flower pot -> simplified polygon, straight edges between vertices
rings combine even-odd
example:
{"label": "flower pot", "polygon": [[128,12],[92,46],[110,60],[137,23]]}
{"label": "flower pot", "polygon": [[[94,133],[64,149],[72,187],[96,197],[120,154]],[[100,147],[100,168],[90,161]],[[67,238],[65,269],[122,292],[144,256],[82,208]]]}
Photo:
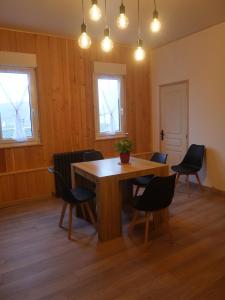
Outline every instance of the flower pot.
{"label": "flower pot", "polygon": [[120,159],[122,164],[124,164],[129,163],[130,155],[130,153],[120,153]]}

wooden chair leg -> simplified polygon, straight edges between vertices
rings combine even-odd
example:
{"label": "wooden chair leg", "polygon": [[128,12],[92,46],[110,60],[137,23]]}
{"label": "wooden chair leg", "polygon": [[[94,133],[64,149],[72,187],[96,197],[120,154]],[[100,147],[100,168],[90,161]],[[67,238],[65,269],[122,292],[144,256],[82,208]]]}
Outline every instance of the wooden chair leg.
{"label": "wooden chair leg", "polygon": [[138,194],[140,187],[138,185],[136,188],[134,197],[136,197]]}
{"label": "wooden chair leg", "polygon": [[149,243],[148,242],[149,227],[149,222],[150,212],[146,212],[145,217],[145,244]]}
{"label": "wooden chair leg", "polygon": [[136,223],[136,222],[138,215],[138,211],[134,209],[134,214],[131,222],[128,227],[128,235],[132,235],[131,234]]}
{"label": "wooden chair leg", "polygon": [[85,213],[85,208],[83,204],[80,205],[80,206],[82,213],[84,219],[86,220],[87,218],[86,211]]}
{"label": "wooden chair leg", "polygon": [[196,171],[195,175],[198,182],[201,188],[202,188],[202,186],[198,173]]}
{"label": "wooden chair leg", "polygon": [[67,204],[65,201],[64,204],[63,203],[61,214],[59,223],[59,227],[62,227],[63,222],[66,210],[67,206]]}
{"label": "wooden chair leg", "polygon": [[74,205],[70,204],[69,209],[69,220],[68,235],[68,239],[71,240],[72,225],[72,221],[73,215],[72,217],[73,210],[73,206]]}
{"label": "wooden chair leg", "polygon": [[188,195],[190,191],[189,186],[189,175],[186,175],[186,183],[187,189],[187,193]]}
{"label": "wooden chair leg", "polygon": [[181,174],[179,173],[177,173],[176,180],[176,186],[179,182],[179,179]]}
{"label": "wooden chair leg", "polygon": [[93,213],[91,208],[90,207],[89,203],[84,203],[83,205],[85,206],[88,213],[90,219],[93,225],[96,229],[97,231],[97,224]]}

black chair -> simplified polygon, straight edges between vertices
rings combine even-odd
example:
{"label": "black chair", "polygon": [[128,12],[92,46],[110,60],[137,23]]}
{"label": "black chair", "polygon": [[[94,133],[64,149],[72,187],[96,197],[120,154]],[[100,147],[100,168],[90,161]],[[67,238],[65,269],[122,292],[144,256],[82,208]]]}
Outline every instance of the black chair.
{"label": "black chair", "polygon": [[[144,188],[148,185],[154,176],[153,174],[150,175],[138,177],[135,180],[134,178],[133,184],[136,185],[135,198],[138,194],[138,192],[141,187]],[[149,160],[155,162],[163,164],[166,164],[167,158],[168,155],[163,153],[155,152],[150,158]]]}
{"label": "black chair", "polygon": [[[145,211],[145,243],[149,242],[148,241],[149,222],[151,214],[153,214],[153,221],[154,219],[154,213],[164,210],[168,213],[167,209],[171,203],[174,195],[175,183],[176,178],[176,174],[164,177],[159,177],[155,176],[150,182],[146,188],[141,196],[136,196],[133,200],[134,214],[133,219],[130,225],[129,232],[130,234],[137,221],[139,211]],[[169,225],[169,220],[167,215],[167,221],[168,229],[171,236]]]}
{"label": "black chair", "polygon": [[204,145],[200,145],[192,144],[189,148],[184,158],[180,164],[172,166],[171,168],[177,175],[177,183],[179,180],[180,175],[186,175],[186,179],[187,185],[189,182],[189,175],[195,175],[198,182],[201,187],[201,182],[199,177],[198,175],[198,171],[202,168],[204,155],[205,150],[205,146]]}
{"label": "black chair", "polygon": [[91,221],[95,227],[96,229],[96,222],[93,214],[88,202],[92,200],[95,196],[95,193],[87,189],[82,187],[78,187],[74,189],[70,189],[67,185],[61,173],[57,171],[53,168],[49,166],[48,171],[56,176],[61,185],[62,193],[62,198],[64,202],[59,223],[59,227],[62,227],[63,221],[65,214],[67,206],[68,204],[69,206],[69,218],[68,239],[72,240],[71,239],[72,223],[72,212],[74,207],[79,206],[81,209],[84,216],[86,215],[85,212],[85,208]]}
{"label": "black chair", "polygon": [[87,151],[83,153],[83,161],[92,161],[104,159],[104,158],[101,152],[99,151]]}

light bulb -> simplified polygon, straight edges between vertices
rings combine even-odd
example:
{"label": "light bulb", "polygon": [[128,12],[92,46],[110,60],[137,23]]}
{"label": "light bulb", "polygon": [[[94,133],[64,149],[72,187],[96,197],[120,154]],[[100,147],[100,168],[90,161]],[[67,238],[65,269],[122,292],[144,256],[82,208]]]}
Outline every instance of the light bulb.
{"label": "light bulb", "polygon": [[99,21],[102,15],[102,14],[101,10],[97,4],[97,1],[92,1],[92,6],[89,11],[89,15],[91,20],[95,21]]}
{"label": "light bulb", "polygon": [[117,19],[117,26],[121,29],[126,29],[128,26],[129,22],[128,18],[125,13],[125,7],[122,1],[120,8],[120,14]]}
{"label": "light bulb", "polygon": [[161,26],[161,24],[158,18],[158,12],[155,10],[154,9],[153,15],[153,19],[150,25],[151,31],[154,32],[158,32],[160,30]]}
{"label": "light bulb", "polygon": [[83,49],[87,49],[90,48],[91,44],[91,39],[87,33],[86,32],[86,24],[83,23],[81,26],[81,35],[79,37],[78,41],[79,47]]}
{"label": "light bulb", "polygon": [[161,26],[161,24],[159,20],[157,19],[159,18],[154,18],[152,22],[151,23],[151,31],[154,32],[158,32],[160,30]]}
{"label": "light bulb", "polygon": [[117,19],[117,26],[121,29],[126,29],[128,27],[129,21],[127,16],[123,13],[121,13]]}
{"label": "light bulb", "polygon": [[113,46],[113,41],[107,36],[105,37],[104,38],[101,43],[101,47],[104,52],[110,52],[112,50]]}
{"label": "light bulb", "polygon": [[109,27],[105,28],[104,33],[104,37],[101,43],[101,47],[104,52],[110,52],[112,50],[113,46],[113,41],[110,39],[109,34],[109,28],[107,28]]}
{"label": "light bulb", "polygon": [[142,40],[138,40],[138,45],[134,53],[134,57],[136,61],[142,61],[145,57],[145,51],[142,46]]}

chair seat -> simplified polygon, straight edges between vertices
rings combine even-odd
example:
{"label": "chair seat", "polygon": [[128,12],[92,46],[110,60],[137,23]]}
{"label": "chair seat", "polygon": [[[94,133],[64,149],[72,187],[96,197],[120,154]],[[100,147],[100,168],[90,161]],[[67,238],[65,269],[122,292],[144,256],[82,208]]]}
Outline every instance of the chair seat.
{"label": "chair seat", "polygon": [[149,184],[152,179],[153,179],[154,175],[146,175],[148,176],[143,176],[135,178],[133,182],[133,184],[141,187],[145,187]]}
{"label": "chair seat", "polygon": [[179,164],[181,165],[176,165],[171,167],[172,170],[177,173],[189,175],[195,173],[199,171],[199,168],[191,165],[187,165],[181,164],[183,165]]}
{"label": "chair seat", "polygon": [[135,197],[134,197],[132,201],[132,204],[135,209],[139,211],[146,211],[151,212],[158,211],[162,209],[161,207],[158,207],[158,203],[156,203],[150,199],[148,200],[151,201],[151,206],[148,205],[148,207],[146,210],[146,204],[141,201],[140,201],[142,196],[140,195]]}
{"label": "chair seat", "polygon": [[95,193],[94,193],[91,191],[85,188],[81,187],[77,187],[73,189],[71,189],[71,193],[72,193],[74,197],[74,201],[71,202],[77,203],[81,203],[89,200],[95,197]]}

